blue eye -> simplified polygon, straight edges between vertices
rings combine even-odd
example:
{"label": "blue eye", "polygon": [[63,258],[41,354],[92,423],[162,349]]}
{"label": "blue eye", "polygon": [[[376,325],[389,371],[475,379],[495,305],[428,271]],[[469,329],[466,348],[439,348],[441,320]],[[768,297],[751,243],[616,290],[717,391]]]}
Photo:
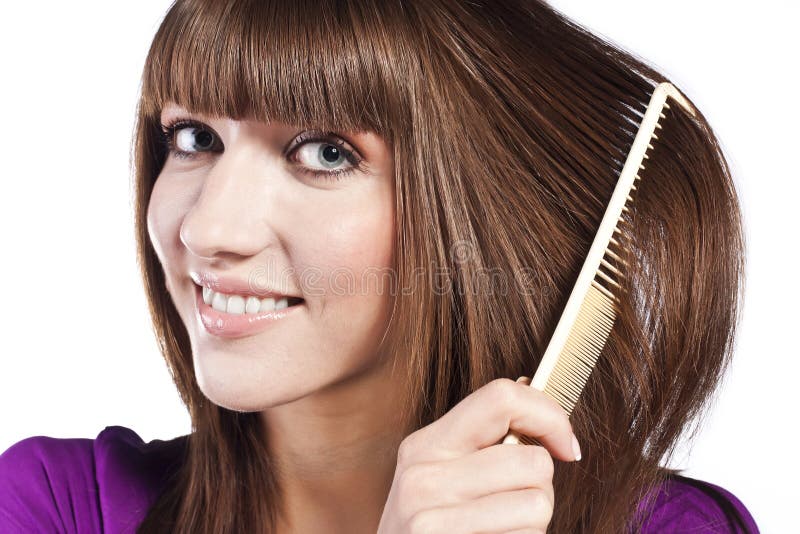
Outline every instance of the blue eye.
{"label": "blue eye", "polygon": [[[363,160],[354,150],[349,148],[346,142],[331,132],[308,131],[298,136],[287,155],[292,163],[299,163],[300,171],[319,178],[340,178],[357,170],[362,170],[361,165]],[[161,140],[169,153],[180,159],[194,159],[199,152],[214,151],[217,145],[216,151],[222,151],[218,136],[198,121],[184,119],[180,119],[161,126]],[[308,159],[308,163],[296,161],[298,155],[303,159]],[[350,166],[338,168],[345,163]]]}
{"label": "blue eye", "polygon": [[[335,177],[339,178],[356,170],[361,170],[362,159],[352,150],[346,147],[346,143],[331,133],[316,132],[312,131],[300,135],[294,144],[294,148],[290,151],[289,155],[307,156],[310,164],[320,165],[316,169],[301,162],[302,172],[316,176]],[[349,166],[342,169],[338,167],[346,162]],[[295,157],[289,158],[295,162]]]}
{"label": "blue eye", "polygon": [[190,120],[178,120],[166,125],[162,125],[162,140],[169,153],[180,159],[192,159],[197,151],[205,151],[209,149],[209,145],[213,145],[216,135],[204,128],[202,124],[198,122]]}

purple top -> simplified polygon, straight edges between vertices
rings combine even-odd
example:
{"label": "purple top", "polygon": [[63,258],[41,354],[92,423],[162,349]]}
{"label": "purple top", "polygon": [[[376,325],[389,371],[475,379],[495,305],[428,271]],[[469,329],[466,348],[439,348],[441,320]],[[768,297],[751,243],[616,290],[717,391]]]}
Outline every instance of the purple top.
{"label": "purple top", "polygon": [[[155,440],[146,443],[131,429],[120,426],[108,426],[94,438],[57,438],[38,436],[26,438],[9,447],[0,457],[0,531],[5,532],[134,533],[180,458],[186,435],[169,441]],[[683,532],[728,533],[759,533],[750,513],[733,494],[715,485],[676,475],[659,489],[654,510],[648,519],[644,533]]]}

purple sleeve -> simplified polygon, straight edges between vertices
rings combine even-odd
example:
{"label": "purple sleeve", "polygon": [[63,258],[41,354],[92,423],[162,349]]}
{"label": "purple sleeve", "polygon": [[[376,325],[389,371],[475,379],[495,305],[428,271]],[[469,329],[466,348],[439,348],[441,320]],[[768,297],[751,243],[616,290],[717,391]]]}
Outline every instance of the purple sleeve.
{"label": "purple sleeve", "polygon": [[758,534],[759,530],[751,514],[739,499],[726,489],[707,482],[674,474],[660,489],[655,499],[654,506],[645,524],[644,533],[679,532],[700,532],[712,534]]}
{"label": "purple sleeve", "polygon": [[101,520],[98,494],[95,480],[92,439],[60,439],[42,436],[36,436],[24,439],[12,445],[0,457],[0,531],[5,532],[100,532]]}
{"label": "purple sleeve", "polygon": [[15,443],[0,455],[0,532],[130,533],[134,533],[180,457],[185,436],[169,441],[154,440],[145,444],[133,430],[120,426],[108,426],[93,439],[34,436]]}

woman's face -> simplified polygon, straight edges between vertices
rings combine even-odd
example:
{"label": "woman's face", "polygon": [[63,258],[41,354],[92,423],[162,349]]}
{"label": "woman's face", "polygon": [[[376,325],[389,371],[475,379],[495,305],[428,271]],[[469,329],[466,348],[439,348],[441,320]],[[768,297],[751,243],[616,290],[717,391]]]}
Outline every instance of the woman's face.
{"label": "woman's face", "polygon": [[[171,151],[154,186],[147,214],[148,230],[166,276],[166,286],[189,334],[197,379],[205,395],[215,404],[238,411],[256,411],[300,398],[378,364],[380,343],[387,327],[393,296],[386,286],[381,286],[393,264],[394,222],[394,194],[393,165],[387,144],[374,133],[337,132],[338,136],[319,139],[314,132],[283,124],[194,115],[171,103],[162,109],[161,125],[190,119],[191,123],[175,125],[171,146],[190,155],[185,158]],[[282,308],[281,296],[302,298],[301,303]],[[199,283],[221,290],[204,295]]]}

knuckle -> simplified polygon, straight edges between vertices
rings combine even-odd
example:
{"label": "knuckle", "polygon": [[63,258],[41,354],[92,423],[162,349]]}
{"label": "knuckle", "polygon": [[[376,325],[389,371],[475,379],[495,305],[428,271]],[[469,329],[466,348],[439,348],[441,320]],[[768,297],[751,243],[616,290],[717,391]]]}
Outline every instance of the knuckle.
{"label": "knuckle", "polygon": [[437,524],[437,518],[435,512],[428,510],[423,510],[412,515],[407,524],[407,530],[408,534],[431,534],[437,532],[439,528]]}
{"label": "knuckle", "polygon": [[490,397],[489,401],[494,405],[499,406],[505,409],[510,406],[513,406],[517,395],[517,383],[507,378],[499,378],[491,381],[487,385],[486,394]]}
{"label": "knuckle", "polygon": [[399,445],[397,455],[397,463],[401,465],[407,464],[414,456],[417,445],[416,443],[419,438],[416,433],[412,433],[404,438]]}
{"label": "knuckle", "polygon": [[548,451],[543,447],[539,446],[525,446],[526,467],[534,473],[537,480],[544,478],[551,479],[554,473],[554,462],[552,457]]}
{"label": "knuckle", "polygon": [[569,416],[565,410],[554,400],[550,398],[546,398],[552,409],[550,410],[551,416],[551,422],[558,431],[567,431],[571,432],[571,424],[569,420]]}
{"label": "knuckle", "polygon": [[408,467],[402,472],[398,481],[398,489],[401,500],[408,505],[415,499],[425,500],[430,496],[436,495],[440,491],[439,484],[440,477],[437,473],[437,466],[430,464],[415,464]]}
{"label": "knuckle", "polygon": [[544,423],[548,429],[548,434],[564,434],[571,435],[572,431],[572,426],[569,420],[569,417],[562,407],[553,401],[543,406],[543,411],[542,409]]}
{"label": "knuckle", "polygon": [[551,500],[549,495],[544,490],[538,489],[530,489],[526,491],[527,495],[527,499],[530,503],[531,509],[538,522],[549,523],[552,517],[553,511],[553,503]]}
{"label": "knuckle", "polygon": [[572,434],[573,430],[567,414],[563,409],[564,408],[559,407],[557,422],[556,422],[559,431],[568,434]]}

